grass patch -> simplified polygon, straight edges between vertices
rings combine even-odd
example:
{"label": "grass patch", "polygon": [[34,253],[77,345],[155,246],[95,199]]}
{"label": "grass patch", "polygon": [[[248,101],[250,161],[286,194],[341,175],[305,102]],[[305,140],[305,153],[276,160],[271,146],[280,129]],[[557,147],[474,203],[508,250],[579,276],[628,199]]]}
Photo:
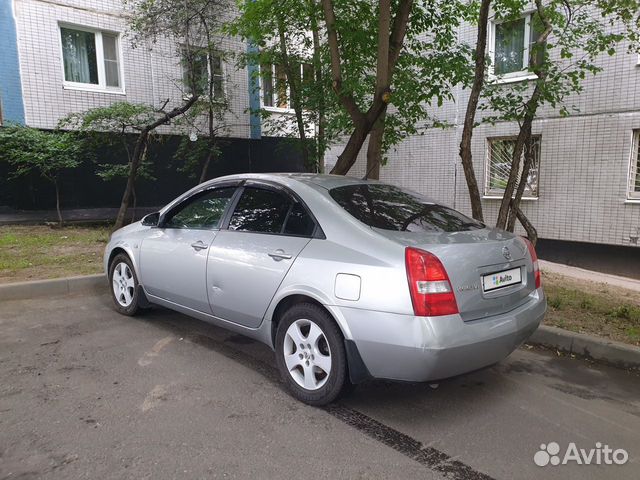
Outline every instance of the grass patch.
{"label": "grass patch", "polygon": [[102,255],[109,236],[109,229],[103,226],[95,227],[74,227],[54,228],[47,226],[0,226],[0,283],[34,280],[98,273],[102,271]]}
{"label": "grass patch", "polygon": [[640,292],[636,292],[603,284],[575,279],[561,275],[543,272],[543,286],[547,295],[549,308],[544,323],[550,325],[578,332],[592,334],[640,346]]}

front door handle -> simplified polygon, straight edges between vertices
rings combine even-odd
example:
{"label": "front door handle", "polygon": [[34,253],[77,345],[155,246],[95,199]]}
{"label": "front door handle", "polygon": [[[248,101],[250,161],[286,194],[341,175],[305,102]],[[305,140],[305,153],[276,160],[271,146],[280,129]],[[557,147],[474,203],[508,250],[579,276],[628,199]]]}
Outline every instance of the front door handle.
{"label": "front door handle", "polygon": [[206,249],[209,247],[203,242],[199,240],[199,241],[192,243],[191,246],[193,248],[197,251],[201,250]]}
{"label": "front door handle", "polygon": [[277,261],[280,261],[284,259],[291,259],[293,255],[289,254],[286,254],[283,249],[279,249],[274,252],[268,253],[268,255],[272,258]]}

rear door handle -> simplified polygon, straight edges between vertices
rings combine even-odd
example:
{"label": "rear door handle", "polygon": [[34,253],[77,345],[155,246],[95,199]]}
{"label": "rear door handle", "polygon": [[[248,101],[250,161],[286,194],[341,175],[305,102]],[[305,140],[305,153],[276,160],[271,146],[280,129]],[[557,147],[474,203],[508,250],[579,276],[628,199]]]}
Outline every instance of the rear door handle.
{"label": "rear door handle", "polygon": [[274,252],[268,253],[268,255],[272,258],[277,261],[280,261],[284,259],[291,259],[293,255],[285,253],[283,249],[279,249]]}
{"label": "rear door handle", "polygon": [[199,240],[199,241],[192,243],[191,246],[193,248],[197,251],[201,250],[206,249],[209,247],[203,242]]}

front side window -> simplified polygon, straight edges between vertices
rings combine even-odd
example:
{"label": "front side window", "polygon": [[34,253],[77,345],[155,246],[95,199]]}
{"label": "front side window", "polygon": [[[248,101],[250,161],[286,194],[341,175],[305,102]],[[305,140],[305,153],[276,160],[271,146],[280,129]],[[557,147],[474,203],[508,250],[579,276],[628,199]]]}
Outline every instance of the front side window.
{"label": "front side window", "polygon": [[211,87],[213,98],[219,100],[224,98],[224,85],[223,62],[221,53],[215,52],[210,55],[205,48],[193,48],[187,49],[186,46],[182,53],[183,82],[185,90],[188,95],[194,95],[193,88],[195,85],[196,93],[200,96],[208,96]]}
{"label": "front side window", "polygon": [[630,164],[628,194],[628,199],[636,199],[640,200],[640,130],[635,130],[633,134],[633,144],[630,162]]}
{"label": "front side window", "polygon": [[329,191],[330,196],[345,210],[355,218],[369,226],[386,230],[412,232],[447,232],[466,231],[484,228],[484,225],[452,209],[435,203],[417,193],[406,191],[390,185],[376,184],[358,184],[334,188]]}
{"label": "front side window", "polygon": [[[491,196],[503,196],[505,188],[507,184],[512,163],[513,154],[516,142],[516,137],[509,137],[505,138],[494,138],[488,140],[488,154],[485,184],[485,194]],[[527,178],[524,193],[524,197],[538,197],[538,183],[540,159],[541,137],[535,135],[532,139],[531,153],[533,157],[532,162]],[[523,151],[519,166],[518,179],[520,179],[523,167],[525,151]]]}
{"label": "front side window", "polygon": [[99,31],[83,30],[70,27],[60,27],[63,59],[64,79],[66,83],[106,89],[122,89],[119,47],[119,35],[115,33]]}
{"label": "front side window", "polygon": [[164,222],[164,227],[169,228],[208,229],[214,229],[218,228],[226,207],[237,187],[221,187],[201,193],[190,199],[184,204],[178,207],[175,211],[171,212]]}
{"label": "front side window", "polygon": [[537,55],[537,62],[542,60],[543,50],[534,46],[541,31],[540,21],[536,15],[529,14],[524,17],[516,20],[492,23],[492,44],[491,48],[492,58],[491,69],[493,75],[500,77],[518,76],[526,73],[531,63],[531,55]]}

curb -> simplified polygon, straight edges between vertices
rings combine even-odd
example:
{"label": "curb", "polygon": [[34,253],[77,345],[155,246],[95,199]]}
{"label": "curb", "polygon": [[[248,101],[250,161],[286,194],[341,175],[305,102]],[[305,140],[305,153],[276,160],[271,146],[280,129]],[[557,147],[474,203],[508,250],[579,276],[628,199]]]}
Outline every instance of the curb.
{"label": "curb", "polygon": [[105,274],[96,274],[94,275],[71,277],[47,280],[43,280],[23,282],[0,285],[0,301],[29,299],[52,296],[58,296],[104,288],[107,284],[107,279]]}
{"label": "curb", "polygon": [[525,343],[533,344],[555,349],[570,354],[574,354],[582,356],[618,367],[629,369],[640,369],[640,348],[630,345],[589,335],[568,331],[560,328],[541,325]]}

